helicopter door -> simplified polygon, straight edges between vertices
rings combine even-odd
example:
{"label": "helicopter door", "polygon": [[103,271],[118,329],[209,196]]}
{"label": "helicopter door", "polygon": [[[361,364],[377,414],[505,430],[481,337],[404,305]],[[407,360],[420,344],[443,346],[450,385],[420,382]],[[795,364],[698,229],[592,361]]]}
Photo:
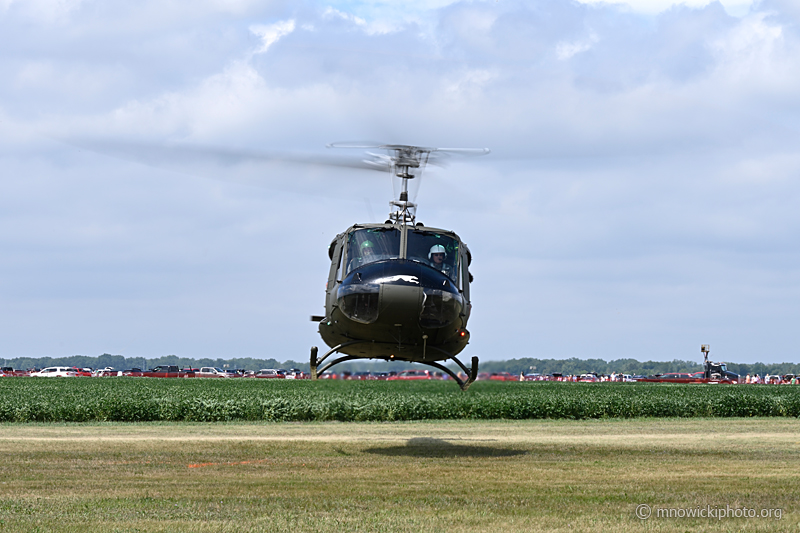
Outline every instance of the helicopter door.
{"label": "helicopter door", "polygon": [[342,268],[342,260],[344,239],[342,235],[338,235],[331,244],[329,251],[329,256],[331,259],[331,266],[326,287],[326,300],[325,307],[327,316],[330,316],[335,299],[330,296],[336,293],[336,287],[341,278]]}
{"label": "helicopter door", "polygon": [[468,319],[471,310],[470,291],[471,274],[469,272],[469,265],[471,261],[471,254],[464,244],[462,242],[460,268],[461,266],[461,273],[459,287],[465,303],[462,313],[466,320]]}

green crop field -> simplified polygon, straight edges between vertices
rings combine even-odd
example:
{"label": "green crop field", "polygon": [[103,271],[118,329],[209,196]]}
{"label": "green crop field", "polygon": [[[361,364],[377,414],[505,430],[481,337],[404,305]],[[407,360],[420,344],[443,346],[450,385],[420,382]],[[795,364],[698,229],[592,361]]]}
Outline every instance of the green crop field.
{"label": "green crop field", "polygon": [[404,382],[367,381],[315,381],[236,379],[74,378],[0,378],[0,422],[179,421],[362,421],[528,419],[571,419],[661,417],[800,417],[800,387],[780,386],[647,384],[641,383],[476,382],[464,393],[452,382],[430,381]]}
{"label": "green crop field", "polygon": [[[494,532],[545,531],[578,532],[797,531],[800,526],[800,436],[800,422],[795,418],[727,418],[404,422],[382,423],[263,423],[177,423],[0,424],[0,532],[249,532],[274,531]],[[701,511],[714,515],[689,518],[685,513]]]}

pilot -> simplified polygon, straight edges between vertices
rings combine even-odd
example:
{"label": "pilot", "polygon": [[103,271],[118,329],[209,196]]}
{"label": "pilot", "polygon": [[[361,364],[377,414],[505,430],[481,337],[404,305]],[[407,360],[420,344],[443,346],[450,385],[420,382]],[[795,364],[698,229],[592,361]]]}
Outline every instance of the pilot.
{"label": "pilot", "polygon": [[362,260],[362,264],[368,263],[375,259],[375,252],[374,245],[370,240],[366,240],[360,244],[360,251]]}
{"label": "pilot", "polygon": [[350,262],[348,271],[369,263],[376,261],[376,257],[374,244],[370,240],[365,240],[360,245],[359,249],[360,257],[353,258]]}
{"label": "pilot", "polygon": [[442,272],[446,275],[450,277],[452,273],[452,266],[444,262],[447,256],[444,246],[437,244],[431,247],[428,255],[429,263],[433,268]]}

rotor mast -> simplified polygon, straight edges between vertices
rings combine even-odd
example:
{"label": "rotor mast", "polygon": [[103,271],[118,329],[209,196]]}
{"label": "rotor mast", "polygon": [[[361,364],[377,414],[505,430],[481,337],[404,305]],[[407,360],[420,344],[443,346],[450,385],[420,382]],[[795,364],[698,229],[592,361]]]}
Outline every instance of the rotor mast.
{"label": "rotor mast", "polygon": [[[395,156],[391,157],[394,175],[401,179],[401,190],[398,199],[390,202],[390,206],[397,209],[390,212],[389,217],[394,223],[414,225],[415,221],[416,209],[417,205],[409,200],[408,189],[408,180],[413,179],[421,174],[428,161],[431,149],[402,145],[390,145],[385,148],[394,151]],[[409,169],[418,169],[416,174]]]}

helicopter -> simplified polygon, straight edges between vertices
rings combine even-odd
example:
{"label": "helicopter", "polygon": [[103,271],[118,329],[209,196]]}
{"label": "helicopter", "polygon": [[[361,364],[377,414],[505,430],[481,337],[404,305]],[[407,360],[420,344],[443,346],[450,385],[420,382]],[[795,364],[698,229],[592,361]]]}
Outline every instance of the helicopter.
{"label": "helicopter", "polygon": [[[464,391],[477,378],[478,358],[473,356],[469,368],[456,357],[467,345],[470,338],[467,323],[471,312],[470,285],[474,276],[468,271],[473,257],[466,244],[453,231],[428,226],[416,221],[416,204],[410,200],[410,184],[417,188],[426,165],[443,165],[449,157],[484,155],[491,151],[486,148],[432,148],[412,145],[346,142],[328,144],[328,148],[382,150],[387,153],[366,152],[369,158],[335,157],[304,153],[256,152],[208,146],[157,145],[127,141],[76,139],[61,139],[71,145],[111,156],[165,168],[174,167],[185,171],[187,160],[203,164],[209,161],[242,162],[256,161],[329,166],[389,172],[394,175],[395,199],[389,203],[393,209],[384,223],[355,224],[336,236],[327,250],[331,263],[326,286],[324,316],[312,315],[322,339],[331,348],[320,357],[318,347],[311,347],[310,373],[313,380],[339,363],[359,359],[377,359],[425,364],[449,374]],[[450,359],[467,375],[466,381],[443,364]]]}
{"label": "helicopter", "polygon": [[[416,204],[409,200],[409,181],[419,179],[427,164],[451,155],[481,155],[489,153],[489,149],[432,148],[400,144],[368,145],[333,143],[330,148],[384,149],[388,155],[367,152],[373,158],[362,162],[376,170],[391,171],[399,181],[389,218],[383,223],[354,224],[332,240],[327,253],[331,262],[325,293],[325,316],[312,315],[311,320],[317,323],[322,340],[331,348],[320,357],[318,347],[311,347],[310,360],[311,379],[315,379],[339,363],[359,359],[376,359],[419,363],[433,367],[451,376],[463,391],[478,377],[478,358],[473,356],[469,368],[456,357],[467,345],[470,338],[467,324],[471,311],[470,287],[473,277],[469,271],[472,255],[466,244],[452,231],[428,226],[416,221]],[[466,381],[442,363],[451,360],[466,374]]]}

